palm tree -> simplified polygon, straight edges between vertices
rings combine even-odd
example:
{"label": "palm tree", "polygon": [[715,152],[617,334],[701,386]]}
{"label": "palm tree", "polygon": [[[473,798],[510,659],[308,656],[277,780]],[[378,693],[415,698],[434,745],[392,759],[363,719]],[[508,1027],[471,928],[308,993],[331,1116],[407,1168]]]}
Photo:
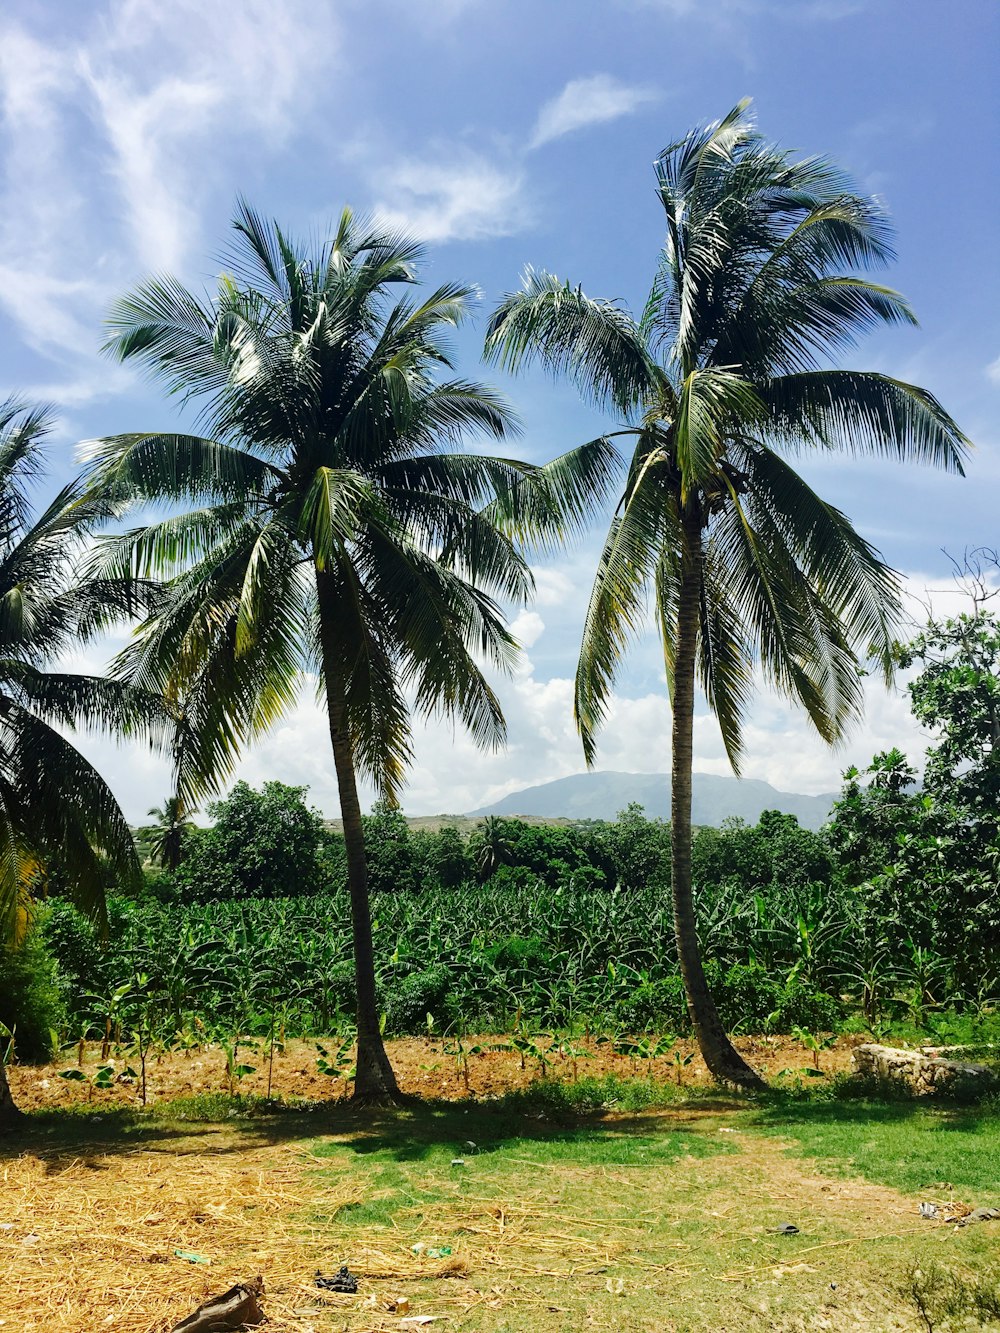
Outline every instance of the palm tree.
{"label": "palm tree", "polygon": [[149,837],[148,847],[151,859],[159,864],[164,870],[172,871],[178,868],[183,858],[185,841],[188,833],[194,826],[187,813],[187,807],[182,796],[175,794],[165,799],[163,806],[150,808],[146,813],[156,821],[144,831]]}
{"label": "palm tree", "polygon": [[444,337],[467,313],[472,289],[449,283],[418,302],[390,297],[413,281],[420,248],[407,238],[367,228],[345,210],[330,242],[305,248],[240,204],[230,270],[204,302],[170,278],[148,281],[114,307],[109,349],[122,360],[137,360],[183,398],[199,398],[210,436],[148,433],[94,442],[91,482],[97,493],[138,503],[193,501],[199,507],[108,539],[93,570],[116,579],[153,572],[172,576],[163,601],[119,663],[122,678],[184,701],[178,744],[178,793],[187,800],[219,782],[242,744],[265,731],[291,704],[305,673],[315,671],[326,707],[346,843],[357,990],[358,1053],[355,1098],[377,1101],[399,1095],[379,1031],[365,845],[358,792],[359,772],[394,803],[410,756],[410,714],[444,713],[463,722],[481,745],[499,745],[505,732],[500,705],[477,660],[507,668],[517,650],[494,598],[524,599],[531,573],[501,523],[515,531],[548,520],[552,532],[585,512],[587,480],[607,476],[607,449],[595,446],[566,465],[575,481],[557,501],[561,467],[545,475],[525,464],[455,451],[469,429],[500,440],[513,424],[508,407],[487,388],[452,376]]}
{"label": "palm tree", "polygon": [[[128,581],[73,582],[70,577],[95,526],[109,517],[106,501],[84,496],[79,485],[69,484],[37,515],[32,514],[29,493],[44,471],[43,442],[50,425],[45,412],[11,398],[0,405],[0,948],[17,948],[30,922],[33,888],[53,873],[81,907],[101,920],[106,882],[134,885],[141,874],[131,832],[115,798],[103,779],[62,733],[65,728],[87,723],[134,734],[148,730],[158,711],[132,689],[112,681],[51,669],[62,655],[118,618],[136,613],[143,588]],[[18,1118],[0,1060],[0,1126]]]}
{"label": "palm tree", "polygon": [[470,841],[470,847],[479,877],[485,882],[500,866],[511,863],[511,850],[506,821],[497,816],[487,816],[480,820]]}
{"label": "palm tree", "polygon": [[728,756],[737,773],[755,669],[802,706],[823,739],[837,743],[862,709],[861,663],[874,657],[888,680],[899,579],[840,512],[820,498],[786,461],[788,454],[836,450],[931,463],[959,473],[966,439],[931,393],[883,374],[827,367],[830,356],[872,326],[916,322],[904,298],[864,275],[891,258],[888,222],[877,204],[854,193],[848,180],[824,158],[795,159],[757,134],[742,102],[722,121],[690,133],[656,159],[657,189],[666,214],[666,241],[646,306],[637,320],[618,303],[598,300],[544,272],[527,271],[521,290],[504,298],[488,326],[487,353],[512,370],[536,358],[552,372],[569,374],[585,394],[623,419],[616,435],[633,440],[620,500],[608,531],[587,610],[576,679],[575,712],[588,763],[628,641],[642,624],[651,592],[672,704],[671,862],[677,946],[692,1020],[706,1062],[716,1077],[753,1087],[761,1081],[727,1040],[708,989],[697,942],[691,867],[691,786],[695,676],[720,724]]}

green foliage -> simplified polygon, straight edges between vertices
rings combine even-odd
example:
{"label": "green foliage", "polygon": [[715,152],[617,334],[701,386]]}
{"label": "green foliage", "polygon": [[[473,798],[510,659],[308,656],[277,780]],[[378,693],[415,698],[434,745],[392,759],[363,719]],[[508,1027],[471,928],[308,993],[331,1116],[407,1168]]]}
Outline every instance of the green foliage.
{"label": "green foliage", "polygon": [[415,1033],[426,1029],[427,1014],[431,1014],[439,1026],[444,1026],[450,1016],[449,999],[452,988],[452,973],[446,965],[440,963],[432,967],[408,974],[386,988],[387,1031],[393,1034]]}
{"label": "green foliage", "polygon": [[378,802],[372,814],[362,819],[370,889],[374,891],[413,893],[417,888],[419,871],[414,847],[405,817],[397,807],[389,803]]}
{"label": "green foliage", "polygon": [[902,664],[923,666],[909,687],[915,715],[936,733],[920,788],[916,772],[897,749],[877,756],[864,775],[850,769],[828,833],[842,882],[855,891],[860,928],[859,956],[866,975],[864,1007],[871,1017],[879,1007],[909,1013],[915,1022],[926,1023],[929,1014],[956,1003],[981,1007],[1000,997],[1000,875],[1000,835],[998,829],[1000,706],[997,683],[1000,666],[1000,623],[978,605],[974,614],[929,623],[925,631],[898,653]]}
{"label": "green foliage", "polygon": [[921,672],[909,686],[912,709],[917,720],[937,733],[936,743],[929,748],[923,785],[937,799],[967,811],[973,836],[994,838],[1000,825],[1000,620],[977,604],[975,612],[940,621],[934,620],[902,651],[902,665],[922,664]]}
{"label": "green foliage", "polygon": [[[376,812],[386,846],[402,847],[420,869],[419,887],[405,893],[392,885],[373,894],[378,1006],[390,1034],[426,1031],[429,1013],[435,1030],[538,1031],[688,1031],[688,1015],[677,967],[670,901],[659,882],[620,887],[611,863],[614,826],[544,829],[504,820],[503,838],[530,858],[531,866],[501,865],[483,885],[473,878],[448,888],[428,867],[456,857],[454,831],[410,836],[396,814]],[[106,1028],[105,1000],[118,980],[143,972],[149,979],[147,1019],[164,1039],[189,1031],[227,1035],[235,1028],[266,1039],[277,1005],[289,1034],[343,1032],[355,1019],[350,916],[345,892],[308,897],[112,902],[112,935],[104,945],[70,907],[61,904],[46,927],[70,984],[73,1022],[101,1036]],[[839,978],[850,991],[850,897],[783,882],[779,859],[770,883],[750,890],[733,874],[720,886],[705,886],[699,925],[709,951],[711,978],[730,1025],[743,1029],[799,1023],[817,1030],[835,1026],[843,1006],[829,994],[826,978]],[[748,836],[766,851],[770,838],[793,847],[796,831],[783,820],[768,819],[754,831],[736,825],[718,834],[717,854],[735,863]],[[641,815],[631,812],[630,830],[642,838]],[[661,835],[661,825],[651,822],[650,843]],[[132,1001],[125,1023],[137,1021]]]}
{"label": "green foliage", "polygon": [[210,804],[208,812],[215,822],[211,828],[197,830],[188,837],[185,858],[175,878],[176,891],[184,897],[204,901],[215,899],[275,898],[317,893],[330,886],[328,865],[322,854],[327,838],[320,813],[305,804],[306,788],[287,786],[277,781],[266,782],[259,791],[242,782],[237,782],[226,799]]}
{"label": "green foliage", "polygon": [[79,481],[64,485],[38,513],[32,510],[31,493],[45,472],[45,438],[53,424],[47,413],[12,398],[0,403],[0,791],[0,948],[19,940],[39,890],[65,892],[99,918],[109,882],[137,885],[141,873],[130,830],[113,794],[94,768],[66,737],[73,726],[92,727],[160,742],[169,719],[169,708],[158,694],[95,676],[68,673],[59,666],[82,643],[141,609],[150,590],[126,577],[112,581],[94,580],[82,572],[81,561],[96,529],[116,511],[112,500],[86,496]]}
{"label": "green foliage", "polygon": [[53,1035],[64,1028],[66,1017],[55,961],[47,948],[41,931],[37,927],[30,929],[20,945],[0,946],[0,1028],[14,1033],[14,1052],[23,1061],[49,1059],[53,1054]]}
{"label": "green foliage", "polygon": [[641,806],[632,802],[607,829],[605,842],[618,884],[624,889],[632,890],[649,885],[656,886],[666,893],[670,891],[670,825],[661,820],[650,820],[645,817]]}

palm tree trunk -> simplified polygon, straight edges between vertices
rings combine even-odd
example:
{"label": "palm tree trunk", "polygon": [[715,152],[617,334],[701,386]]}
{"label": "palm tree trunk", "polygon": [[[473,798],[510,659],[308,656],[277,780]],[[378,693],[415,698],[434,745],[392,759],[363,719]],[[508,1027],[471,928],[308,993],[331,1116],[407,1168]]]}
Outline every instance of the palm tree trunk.
{"label": "palm tree trunk", "polygon": [[6,1068],[1,1057],[0,1059],[0,1132],[13,1128],[24,1118],[22,1113],[17,1107],[13,1100],[7,1077]]}
{"label": "palm tree trunk", "polygon": [[672,710],[671,870],[676,942],[689,1011],[699,1048],[710,1072],[719,1080],[749,1088],[765,1087],[762,1079],[743,1059],[726,1034],[707,983],[698,943],[692,881],[692,837],[691,826],[694,696],[702,555],[701,517],[694,511],[684,515],[685,552],[678,606]]}
{"label": "palm tree trunk", "polygon": [[357,1008],[357,1065],[353,1100],[368,1103],[387,1103],[400,1099],[398,1086],[381,1035],[377,1003],[367,865],[360,805],[358,796],[352,742],[347,717],[345,684],[335,638],[333,596],[322,571],[316,570],[320,632],[329,724],[339,791],[347,863],[352,922]]}

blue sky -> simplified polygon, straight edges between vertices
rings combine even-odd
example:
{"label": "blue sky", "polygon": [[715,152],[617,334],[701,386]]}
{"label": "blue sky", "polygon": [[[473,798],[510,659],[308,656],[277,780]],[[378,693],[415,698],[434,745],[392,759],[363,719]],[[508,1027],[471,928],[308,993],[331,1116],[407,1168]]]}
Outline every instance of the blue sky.
{"label": "blue sky", "polygon": [[[214,0],[8,1],[0,18],[0,323],[3,390],[51,400],[59,414],[52,461],[58,478],[72,473],[75,442],[93,435],[177,424],[177,405],[100,356],[101,322],[112,299],[149,271],[168,269],[193,285],[213,280],[237,192],[296,232],[321,232],[346,202],[402,223],[428,240],[427,280],[472,280],[484,291],[480,318],[458,340],[462,371],[499,379],[477,366],[483,318],[527,262],[552,269],[594,293],[640,304],[651,279],[662,231],[650,163],[666,143],[751,95],[762,131],[788,146],[830,155],[888,204],[898,230],[898,260],[886,279],[912,299],[922,327],[885,331],[844,359],[916,381],[937,394],[978,446],[966,480],[841,458],[808,465],[809,476],[905,574],[915,595],[931,585],[950,607],[947,550],[996,542],[1000,383],[996,68],[1000,10],[988,0],[654,0]],[[570,715],[570,685],[584,601],[595,561],[596,536],[539,569],[539,600],[516,621],[527,655],[518,676],[501,687],[512,737],[504,754],[483,757],[448,727],[422,728],[406,807],[416,812],[468,810],[515,788],[583,769]],[[867,723],[842,753],[830,755],[780,702],[763,694],[751,725],[746,773],[790,790],[831,790],[842,767],[896,741],[920,749],[903,698],[871,688]],[[623,682],[599,760],[602,767],[658,772],[669,765],[668,716],[655,643],[640,642]],[[336,812],[332,765],[308,689],[301,706],[243,765],[245,776],[307,782],[322,808]],[[504,385],[525,421],[517,452],[540,461],[590,436],[604,424],[565,387],[532,375]],[[162,761],[97,739],[86,742],[134,819],[168,789]],[[696,768],[726,771],[714,723],[698,717]]]}

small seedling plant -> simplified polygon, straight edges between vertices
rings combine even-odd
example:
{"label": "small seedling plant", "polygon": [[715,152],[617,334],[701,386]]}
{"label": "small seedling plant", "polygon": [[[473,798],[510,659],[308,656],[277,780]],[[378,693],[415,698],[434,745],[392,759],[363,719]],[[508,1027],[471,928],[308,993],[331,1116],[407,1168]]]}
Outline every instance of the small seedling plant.
{"label": "small seedling plant", "polygon": [[832,1047],[837,1039],[835,1035],[823,1036],[798,1026],[793,1026],[790,1035],[812,1055],[812,1066],[805,1068],[803,1072],[812,1077],[821,1076],[823,1072],[820,1066],[820,1056],[821,1052]]}
{"label": "small seedling plant", "polygon": [[88,1085],[88,1102],[92,1102],[95,1090],[107,1091],[112,1089],[117,1081],[126,1082],[135,1082],[139,1077],[137,1071],[129,1065],[118,1071],[114,1062],[109,1061],[100,1065],[91,1076],[79,1067],[73,1067],[59,1072],[58,1076],[69,1082],[84,1083]]}
{"label": "small seedling plant", "polygon": [[329,1078],[350,1081],[354,1079],[356,1070],[352,1055],[356,1039],[353,1033],[344,1038],[335,1050],[317,1043],[316,1065],[319,1072]]}

